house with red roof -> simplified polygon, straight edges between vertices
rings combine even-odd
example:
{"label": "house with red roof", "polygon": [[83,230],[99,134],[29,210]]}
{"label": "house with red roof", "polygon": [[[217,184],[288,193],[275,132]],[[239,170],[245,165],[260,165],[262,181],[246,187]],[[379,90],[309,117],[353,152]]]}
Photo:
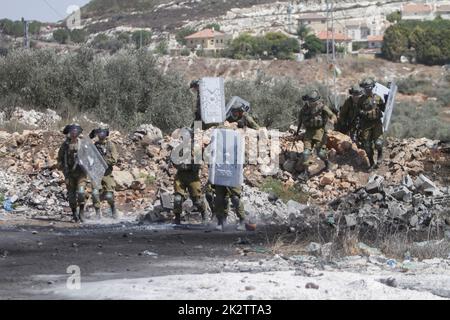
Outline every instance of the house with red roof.
{"label": "house with red roof", "polygon": [[216,30],[212,29],[205,29],[185,37],[187,47],[194,50],[202,50],[209,51],[215,53],[224,49],[232,41],[232,36]]}
{"label": "house with red roof", "polygon": [[329,31],[321,31],[316,34],[316,35],[322,42],[326,44],[327,42],[331,43],[334,37],[334,41],[336,45],[336,47],[343,47],[347,53],[352,51],[352,38],[349,36],[341,32],[337,32],[333,33]]}

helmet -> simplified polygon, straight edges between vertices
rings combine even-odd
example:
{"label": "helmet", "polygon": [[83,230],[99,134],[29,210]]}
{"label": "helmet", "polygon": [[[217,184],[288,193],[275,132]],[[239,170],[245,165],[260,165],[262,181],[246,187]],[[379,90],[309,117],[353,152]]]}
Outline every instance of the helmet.
{"label": "helmet", "polygon": [[63,134],[68,135],[66,134],[72,133],[77,136],[79,136],[83,131],[83,130],[80,125],[75,123],[75,124],[66,125],[64,129],[63,130]]}
{"label": "helmet", "polygon": [[91,139],[95,138],[96,135],[99,135],[99,137],[104,139],[105,138],[109,136],[110,132],[109,128],[105,127],[102,127],[92,130],[89,136]]}
{"label": "helmet", "polygon": [[374,80],[370,78],[367,78],[363,80],[360,84],[361,87],[365,89],[371,89],[375,87],[375,82]]}
{"label": "helmet", "polygon": [[351,87],[349,91],[349,94],[356,96],[362,95],[364,93],[362,88],[358,85],[355,85]]}
{"label": "helmet", "polygon": [[190,86],[191,90],[193,88],[195,88],[199,87],[200,83],[200,80],[193,80],[194,81],[191,81]]}
{"label": "helmet", "polygon": [[319,92],[316,90],[312,90],[307,94],[302,97],[303,102],[304,101],[313,102],[319,101],[321,97]]}
{"label": "helmet", "polygon": [[231,111],[233,112],[234,111],[244,112],[245,110],[245,105],[242,103],[238,103],[240,104],[236,104],[231,107]]}

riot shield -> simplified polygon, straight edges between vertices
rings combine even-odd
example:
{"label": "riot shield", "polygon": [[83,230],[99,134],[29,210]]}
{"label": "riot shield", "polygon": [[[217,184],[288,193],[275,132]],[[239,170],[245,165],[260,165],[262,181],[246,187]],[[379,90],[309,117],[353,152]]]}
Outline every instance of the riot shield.
{"label": "riot shield", "polygon": [[390,88],[388,99],[387,98],[386,106],[383,118],[383,132],[387,132],[389,128],[391,118],[394,107],[396,95],[398,90],[398,88],[394,81],[393,83],[392,81]]}
{"label": "riot shield", "polygon": [[200,82],[200,92],[201,114],[202,121],[207,124],[214,123],[222,123],[226,120],[225,117],[226,116],[225,107],[224,78],[211,78],[202,78]]}
{"label": "riot shield", "polygon": [[79,148],[77,156],[78,163],[90,179],[92,184],[93,188],[97,189],[101,189],[101,182],[108,167],[108,166],[103,157],[98,150],[91,140],[85,138],[80,140]]}
{"label": "riot shield", "polygon": [[212,133],[211,142],[211,153],[209,167],[209,180],[210,184],[231,187],[240,187],[243,183],[243,169],[245,154],[245,142],[239,131],[228,129],[214,129]]}
{"label": "riot shield", "polygon": [[244,105],[244,111],[247,113],[251,112],[250,111],[250,103],[247,101],[237,96],[233,96],[226,106],[226,118],[229,118],[231,115],[231,109],[233,106],[240,105]]}

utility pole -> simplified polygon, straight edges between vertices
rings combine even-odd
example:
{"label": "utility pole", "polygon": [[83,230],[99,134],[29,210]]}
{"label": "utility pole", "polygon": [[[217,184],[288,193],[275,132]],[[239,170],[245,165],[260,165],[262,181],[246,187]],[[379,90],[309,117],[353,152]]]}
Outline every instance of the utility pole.
{"label": "utility pole", "polygon": [[288,20],[288,31],[291,35],[292,31],[292,16],[293,8],[292,1],[291,1],[288,6],[287,8]]}
{"label": "utility pole", "polygon": [[22,21],[24,29],[24,48],[29,49],[30,47],[29,30],[29,21],[25,20],[22,16]]}

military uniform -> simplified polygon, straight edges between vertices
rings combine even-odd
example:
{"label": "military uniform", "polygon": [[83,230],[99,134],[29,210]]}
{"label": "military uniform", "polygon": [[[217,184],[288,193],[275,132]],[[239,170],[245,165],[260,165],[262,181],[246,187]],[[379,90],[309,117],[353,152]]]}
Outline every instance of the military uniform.
{"label": "military uniform", "polygon": [[[84,220],[85,192],[87,181],[87,177],[81,167],[77,164],[76,160],[79,143],[79,139],[78,137],[75,143],[68,139],[62,144],[59,150],[57,160],[58,166],[64,173],[66,185],[68,193],[68,200],[75,221]],[[78,215],[77,212],[77,208],[79,208]]]}
{"label": "military uniform", "polygon": [[337,130],[342,133],[349,135],[353,137],[356,132],[356,122],[358,114],[358,106],[357,101],[355,104],[353,97],[348,97],[340,109],[337,124]]}
{"label": "military uniform", "polygon": [[174,166],[177,168],[177,172],[175,176],[174,185],[174,211],[176,223],[180,223],[181,219],[182,209],[182,205],[189,195],[193,203],[197,208],[201,214],[203,220],[206,218],[205,215],[206,210],[204,202],[202,198],[202,189],[201,182],[199,174],[200,170],[200,165],[192,164],[178,164]]}
{"label": "military uniform", "polygon": [[[310,164],[310,157],[313,149],[316,149],[319,157],[325,162],[328,170],[329,163],[326,144],[327,142],[327,136],[325,127],[329,118],[335,119],[334,113],[323,102],[319,100],[317,92],[315,105],[311,105],[307,103],[304,105],[299,114],[299,121],[298,126],[299,130],[303,124],[306,130],[304,137],[304,146],[303,161],[306,166]],[[306,95],[304,98],[305,101],[310,98]]]}
{"label": "military uniform", "polygon": [[260,128],[259,126],[253,118],[248,114],[244,112],[241,117],[240,117],[236,119],[231,116],[230,115],[227,119],[228,122],[233,123],[237,122],[238,126],[238,128],[246,128],[246,127],[257,130]]}
{"label": "military uniform", "polygon": [[116,184],[112,174],[113,170],[113,166],[117,163],[118,158],[118,154],[117,149],[115,145],[112,141],[106,139],[102,141],[100,139],[94,143],[100,153],[103,157],[108,166],[101,183],[102,183],[101,195],[99,190],[93,190],[93,198],[94,206],[96,209],[98,215],[101,206],[101,202],[103,199],[107,201],[111,208],[114,217],[118,216],[116,211],[114,195]]}
{"label": "military uniform", "polygon": [[378,158],[381,158],[383,141],[383,128],[382,121],[383,113],[385,110],[385,104],[382,99],[382,98],[374,94],[370,95],[364,95],[358,104],[358,108],[360,111],[360,128],[359,141],[366,152],[372,167],[375,164],[374,155],[375,150],[378,150]]}

